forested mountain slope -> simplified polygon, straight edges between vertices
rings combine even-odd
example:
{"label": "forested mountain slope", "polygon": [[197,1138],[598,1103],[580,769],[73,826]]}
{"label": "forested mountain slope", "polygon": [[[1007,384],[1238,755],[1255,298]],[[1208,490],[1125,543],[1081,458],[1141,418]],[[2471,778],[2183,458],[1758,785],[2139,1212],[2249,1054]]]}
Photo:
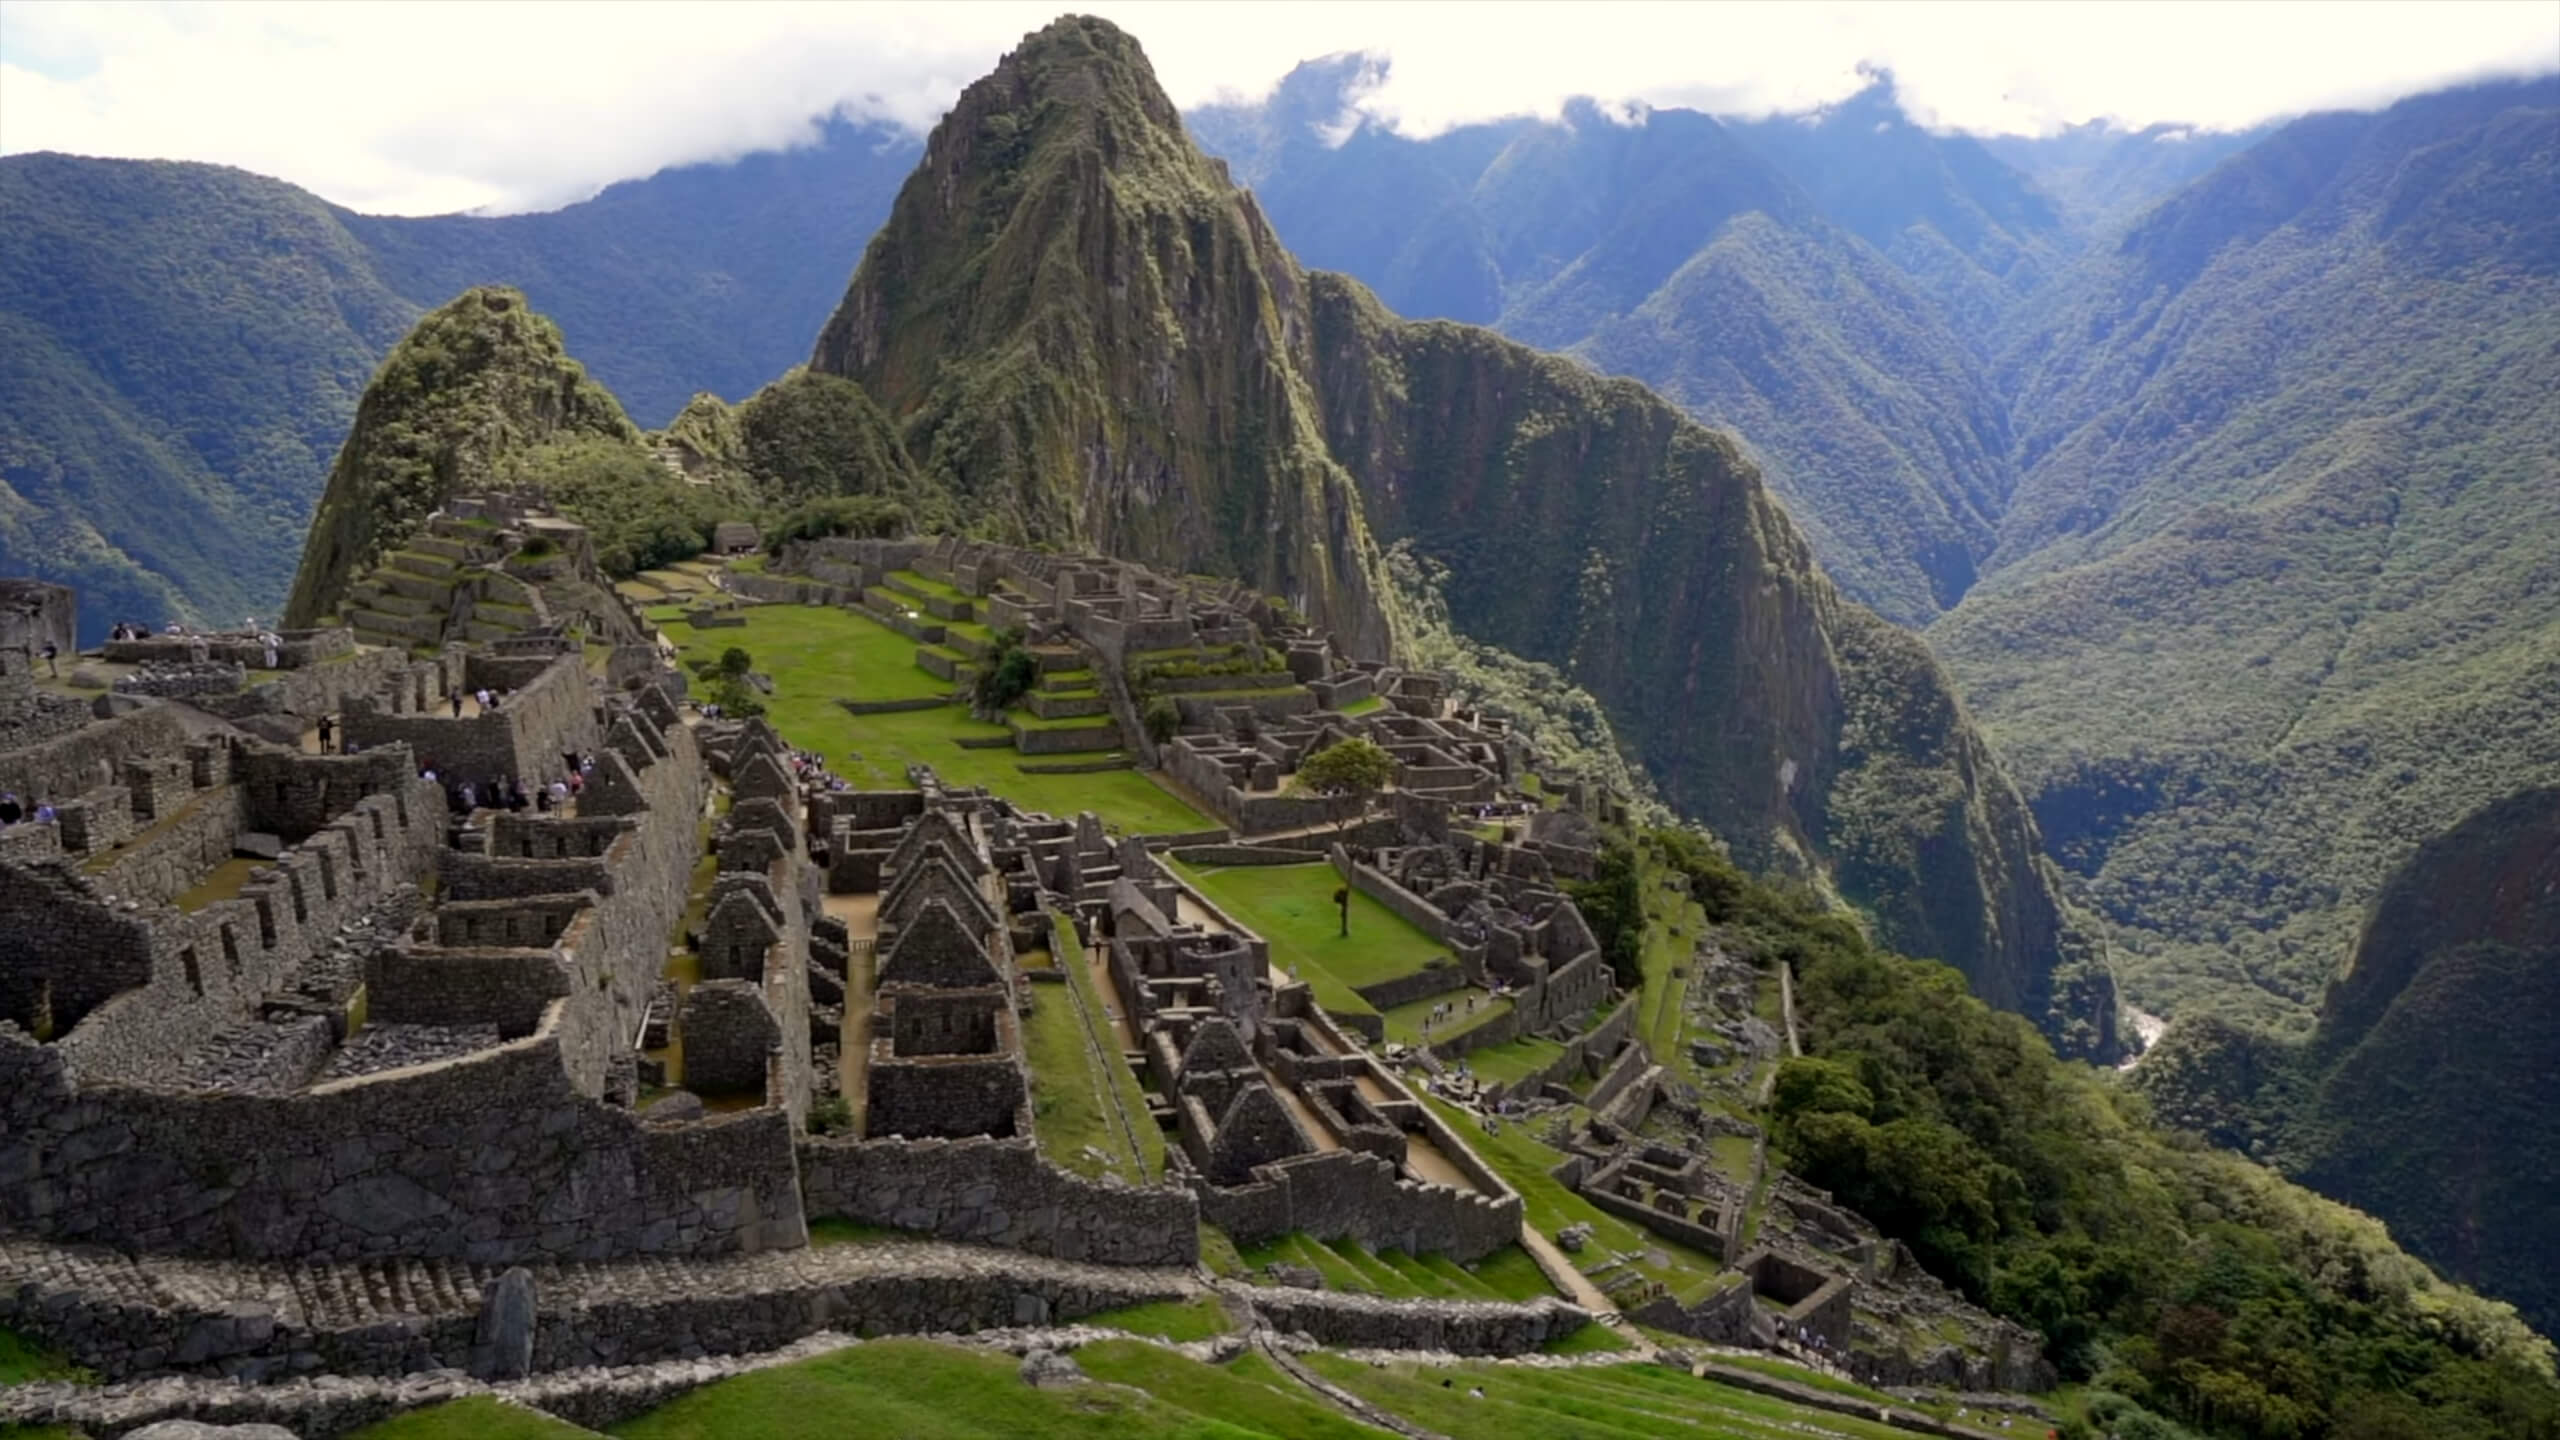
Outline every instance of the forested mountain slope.
{"label": "forested mountain slope", "polygon": [[2546,1238],[2560,1214],[2560,1077],[2549,1039],[2560,1024],[2560,786],[2527,791],[2487,807],[2432,839],[2390,877],[2308,1042],[2286,1045],[2204,1016],[2179,1020],[2136,1074],[2162,1118],[2259,1155],[2304,1181],[2386,1219],[2401,1242],[2446,1272],[2513,1300],[2545,1331],[2560,1323],[2560,1283]]}
{"label": "forested mountain slope", "polygon": [[2528,786],[2560,780],[2560,398],[2560,82],[2424,96],[2375,115],[2319,115],[2287,127],[2160,206],[2050,301],[2049,320],[2010,355],[2024,469],[1988,578],[1930,633],[2034,799],[2046,833],[2116,926],[2125,968],[2147,1005],[2303,1026],[2370,900],[2394,866],[2452,821]]}
{"label": "forested mountain slope", "polygon": [[851,377],[880,400],[924,476],[992,534],[1088,543],[1175,568],[1216,568],[1285,594],[1360,649],[1379,654],[1400,627],[1377,545],[1403,539],[1448,570],[1445,597],[1457,631],[1556,668],[1601,699],[1669,801],[1717,828],[1755,861],[1824,867],[1903,943],[1957,963],[1994,1002],[2049,1020],[2068,1045],[2102,1053],[2112,1048],[2110,990],[2069,934],[2028,816],[1917,639],[1842,601],[1738,450],[1647,392],[1467,326],[1399,321],[1353,281],[1299,269],[1247,194],[1193,147],[1133,40],[1105,22],[1071,19],[1032,36],[946,116],[820,340],[811,369]]}
{"label": "forested mountain slope", "polygon": [[[1205,108],[1189,117],[1205,148],[1229,156],[1301,259],[1359,277],[1397,314],[1467,320],[1644,381],[1700,419],[1734,429],[1846,592],[1897,620],[1923,624],[1960,596],[1997,540],[1993,526],[2010,484],[2007,419],[1984,362],[1989,324],[1979,291],[2028,286],[2067,241],[2031,186],[1964,137],[1934,137],[1907,124],[1883,86],[1824,116],[1735,127],[1694,111],[1668,109],[1615,118],[1579,101],[1556,123],[1516,120],[1460,128],[1423,142],[1344,118],[1347,100],[1375,76],[1369,62],[1340,57],[1299,67],[1264,104]],[[1917,162],[1926,172],[1878,185]]]}
{"label": "forested mountain slope", "polygon": [[649,424],[663,424],[699,389],[741,397],[804,355],[819,314],[841,285],[843,261],[876,226],[917,148],[891,133],[833,122],[814,146],[720,166],[679,167],[548,215],[414,219],[355,216],[285,183],[222,167],[31,154],[0,161],[0,383],[0,573],[41,573],[80,587],[83,633],[94,638],[119,618],[155,623],[184,614],[225,624],[281,605],[326,470],[376,364],[419,314],[475,284],[521,287]]}

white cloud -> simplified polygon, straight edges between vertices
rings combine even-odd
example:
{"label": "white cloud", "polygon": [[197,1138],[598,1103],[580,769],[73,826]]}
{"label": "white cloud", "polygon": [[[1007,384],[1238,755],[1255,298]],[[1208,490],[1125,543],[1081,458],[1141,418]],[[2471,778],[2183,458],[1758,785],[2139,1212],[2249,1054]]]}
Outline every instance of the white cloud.
{"label": "white cloud", "polygon": [[[814,117],[837,110],[922,131],[1009,46],[1059,12],[1037,5],[54,3],[0,3],[0,148],[218,161],[282,177],[356,209],[404,213],[553,206],[664,165],[726,158],[809,139]],[[2096,117],[2229,128],[2319,107],[2371,105],[2465,78],[2560,69],[2560,5],[2437,2],[2400,5],[1908,4],[1091,4],[1139,37],[1178,104],[1264,94],[1298,60],[1351,49],[1386,56],[1391,66],[1358,105],[1367,117],[1418,135],[1509,113],[1556,114],[1569,96],[1752,113],[1809,108],[1854,91],[1862,64],[1891,67],[1916,118],[1957,129],[2037,132]]]}

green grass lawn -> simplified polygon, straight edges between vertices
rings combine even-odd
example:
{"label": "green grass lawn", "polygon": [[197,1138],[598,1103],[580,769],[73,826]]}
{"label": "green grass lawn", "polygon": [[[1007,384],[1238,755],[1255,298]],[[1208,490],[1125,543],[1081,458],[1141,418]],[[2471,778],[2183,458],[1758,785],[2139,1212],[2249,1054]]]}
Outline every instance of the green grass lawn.
{"label": "green grass lawn", "polygon": [[1136,771],[1111,771],[1080,775],[1025,775],[1015,767],[1020,757],[1010,749],[962,750],[957,737],[1005,737],[1007,727],[975,721],[959,706],[856,717],[834,703],[837,698],[906,699],[946,696],[953,687],[914,665],[915,642],[853,611],[826,607],[771,605],[745,608],[746,627],[696,631],[679,623],[667,630],[687,659],[716,658],[731,645],[743,647],[775,682],[775,694],[766,700],[768,718],[791,745],[822,753],[835,773],[863,788],[906,788],[908,764],[928,763],[950,784],[987,786],[1023,807],[1067,817],[1089,808],[1115,827],[1139,834],[1212,829],[1211,822]]}
{"label": "green grass lawn", "polygon": [[44,1380],[71,1380],[89,1384],[95,1378],[90,1372],[69,1362],[67,1358],[13,1331],[0,1328],[0,1385],[26,1383]]}
{"label": "green grass lawn", "polygon": [[1204,1365],[1158,1346],[1134,1342],[1109,1342],[1079,1348],[1074,1357],[1097,1380],[1136,1387],[1196,1415],[1215,1418],[1236,1426],[1252,1426],[1252,1432],[1292,1440],[1374,1440],[1382,1433],[1352,1421],[1320,1401],[1261,1356],[1250,1351],[1221,1366]]}
{"label": "green grass lawn", "polygon": [[[1326,1008],[1351,1013],[1375,1013],[1351,988],[1407,975],[1448,954],[1447,948],[1366,894],[1351,893],[1350,936],[1340,934],[1340,914],[1331,896],[1343,882],[1330,864],[1193,868],[1167,860],[1230,916],[1268,940],[1274,961],[1309,981]],[[1418,1040],[1416,1031],[1393,1038]]]}
{"label": "green grass lawn", "polygon": [[1507,1440],[1594,1440],[1598,1437],[1679,1435],[1733,1437],[1737,1440],[1778,1440],[1782,1437],[1839,1437],[1843,1440],[1885,1440],[1906,1434],[1888,1426],[1816,1410],[1696,1378],[1667,1367],[1643,1363],[1562,1370],[1474,1363],[1441,1367],[1402,1363],[1373,1366],[1321,1351],[1303,1358],[1314,1372],[1415,1424],[1452,1436],[1500,1436]]}
{"label": "green grass lawn", "polygon": [[485,1396],[474,1396],[401,1414],[354,1432],[348,1440],[567,1440],[571,1437],[594,1436],[593,1432],[538,1411]]}
{"label": "green grass lawn", "polygon": [[1440,1254],[1415,1256],[1399,1250],[1372,1252],[1348,1240],[1325,1242],[1299,1232],[1240,1252],[1239,1258],[1248,1278],[1262,1279],[1265,1267],[1273,1262],[1314,1269],[1325,1278],[1327,1289],[1395,1298],[1440,1298],[1522,1301],[1556,1293],[1535,1260],[1517,1246],[1506,1247],[1469,1267]]}
{"label": "green grass lawn", "polygon": [[1563,1055],[1565,1047],[1559,1042],[1533,1037],[1524,1037],[1499,1045],[1471,1050],[1463,1057],[1472,1071],[1481,1079],[1508,1084],[1516,1082],[1551,1065]]}
{"label": "green grass lawn", "polygon": [[[1052,932],[1058,944],[1057,965],[1067,976],[1065,983],[1037,985],[1032,991],[1036,1007],[1024,1034],[1033,1080],[1034,1131],[1044,1155],[1061,1167],[1095,1179],[1110,1173],[1131,1184],[1149,1184],[1162,1174],[1165,1156],[1162,1132],[1149,1115],[1136,1074],[1121,1060],[1116,1030],[1112,1028],[1070,925],[1062,923]],[[1084,999],[1081,1015],[1069,987]],[[1135,1131],[1138,1153],[1131,1152],[1130,1132]],[[1111,1158],[1098,1161],[1089,1149]]]}
{"label": "green grass lawn", "polygon": [[1187,1301],[1157,1301],[1099,1312],[1078,1322],[1181,1342],[1210,1339],[1229,1332],[1233,1324],[1216,1295],[1203,1294]]}
{"label": "green grass lawn", "polygon": [[1339,713],[1349,717],[1356,717],[1370,714],[1385,708],[1387,703],[1383,697],[1373,695],[1367,698],[1342,707]]}
{"label": "green grass lawn", "polygon": [[1576,1262],[1587,1270],[1614,1252],[1634,1255],[1633,1267],[1648,1278],[1658,1280],[1684,1301],[1696,1299],[1714,1285],[1721,1264],[1708,1257],[1598,1209],[1548,1174],[1563,1157],[1519,1125],[1505,1125],[1499,1134],[1487,1134],[1470,1114],[1427,1094],[1420,1098],[1463,1135],[1478,1156],[1523,1197],[1527,1222],[1549,1236],[1567,1224],[1585,1221],[1594,1227],[1594,1247],[1587,1247]]}
{"label": "green grass lawn", "polygon": [[[1211,1437],[1320,1437],[1358,1432],[1317,1428],[1279,1395],[1264,1396],[1252,1381],[1137,1342],[1130,1345],[1154,1353],[1124,1360],[1103,1346],[1081,1350],[1108,1371],[1119,1364],[1165,1390],[1163,1396],[1107,1384],[1040,1391],[1021,1382],[1016,1357],[917,1340],[881,1340],[719,1382],[612,1429],[629,1440],[835,1440],[854,1435],[920,1440],[1007,1440],[1035,1436],[1071,1440],[1207,1440]],[[1181,1403],[1181,1395],[1222,1412],[1214,1419]]]}

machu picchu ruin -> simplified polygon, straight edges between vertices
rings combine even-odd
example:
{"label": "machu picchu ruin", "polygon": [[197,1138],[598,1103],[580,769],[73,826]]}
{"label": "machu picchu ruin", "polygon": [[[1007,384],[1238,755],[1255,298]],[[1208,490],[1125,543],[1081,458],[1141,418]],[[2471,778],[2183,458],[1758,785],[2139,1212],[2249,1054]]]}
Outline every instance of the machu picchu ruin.
{"label": "machu picchu ruin", "polygon": [[[1460,704],[1442,676],[1349,657],[1284,603],[1232,583],[953,538],[791,540],[616,584],[597,572],[583,529],[523,495],[458,497],[351,587],[340,623],[290,631],[127,631],[89,652],[62,653],[63,591],[13,584],[0,663],[0,779],[27,817],[0,830],[0,1130],[14,1181],[0,1197],[0,1319],[110,1378],[186,1376],[186,1404],[296,1376],[463,1371],[472,1383],[788,1346],[813,1334],[1067,1324],[1110,1307],[1204,1295],[1325,1342],[1519,1354],[1596,1323],[1638,1354],[1683,1341],[1756,1346],[1891,1382],[2015,1386],[2033,1339],[1914,1279],[1909,1254],[1764,1162],[1728,1177],[1668,1115],[1698,1107],[1627,1023],[1634,1001],[1575,902],[1613,798],[1551,771],[1507,719]],[[1519,1283],[1343,1295],[1310,1253],[1501,1269]],[[819,662],[754,669],[744,715],[703,698],[718,656],[800,625],[826,626]],[[1392,782],[1348,799],[1294,783],[1310,757],[1355,741],[1383,752]],[[799,734],[810,714],[847,726],[935,726],[922,760]],[[1539,1226],[1555,1194],[1641,1230],[1638,1253],[1610,1254],[1588,1223]],[[1491,1163],[1478,1146],[1555,1128],[1552,1174]],[[1013,799],[1011,781],[1094,802],[1062,814]],[[1023,684],[991,708],[978,678],[1013,656]],[[849,1248],[823,1243],[841,1226],[899,1239]]]}

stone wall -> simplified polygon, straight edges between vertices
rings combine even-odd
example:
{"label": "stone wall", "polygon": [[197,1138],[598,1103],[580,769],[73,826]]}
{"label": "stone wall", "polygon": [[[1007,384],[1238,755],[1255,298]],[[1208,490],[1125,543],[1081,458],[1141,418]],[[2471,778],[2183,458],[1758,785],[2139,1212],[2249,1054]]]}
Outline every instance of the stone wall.
{"label": "stone wall", "polygon": [[238,786],[224,785],[194,793],[181,804],[176,813],[152,827],[107,865],[89,872],[102,891],[147,905],[169,903],[201,881],[207,872],[231,858],[245,818],[243,798]]}
{"label": "stone wall", "polygon": [[[527,786],[561,776],[564,750],[593,751],[602,738],[581,656],[532,659],[541,668],[495,710],[456,719],[443,711],[393,713],[371,697],[351,697],[345,709],[344,730],[347,743],[362,750],[405,742],[422,763],[450,781],[522,780]],[[470,679],[485,679],[481,672],[501,663],[496,657],[470,656]]]}
{"label": "stone wall", "polygon": [[84,877],[67,871],[0,873],[0,911],[21,916],[20,946],[0,967],[0,992],[10,999],[5,1014],[26,1026],[34,1019],[27,990],[48,980],[55,988],[52,1011],[59,1055],[78,1079],[132,1081],[166,1073],[197,1044],[243,1016],[307,965],[347,922],[389,900],[425,872],[441,839],[442,804],[432,787],[414,781],[390,793],[368,797],[243,882],[237,897],[184,914],[162,907],[130,908]]}
{"label": "stone wall", "polygon": [[446,1258],[493,1264],[651,1254],[711,1255],[806,1243],[787,1120],[779,1111],[758,1111],[677,1128],[651,1128],[570,1088],[552,1026],[529,1037],[455,1060],[330,1083],[284,1097],[70,1085],[59,1053],[0,1026],[0,1170],[20,1179],[0,1190],[0,1226],[42,1236],[151,1252],[271,1259]]}
{"label": "stone wall", "polygon": [[1546,1298],[1519,1304],[1467,1301],[1399,1300],[1280,1287],[1262,1287],[1228,1292],[1245,1296],[1272,1328],[1283,1333],[1303,1333],[1326,1345],[1350,1349],[1409,1349],[1469,1356],[1527,1355],[1574,1334],[1593,1320],[1589,1312],[1558,1299]]}
{"label": "stone wall", "polygon": [[1083,1180],[1048,1163],[1029,1138],[938,1140],[809,1138],[799,1142],[801,1181],[811,1218],[837,1218],[1061,1258],[1117,1265],[1192,1265],[1198,1260],[1199,1204],[1190,1192],[1170,1187],[1138,1189]]}
{"label": "stone wall", "polygon": [[153,704],[110,718],[95,720],[70,733],[0,754],[0,791],[14,792],[29,803],[41,800],[60,801],[116,780],[127,760],[182,752],[189,737],[172,708]]}
{"label": "stone wall", "polygon": [[1522,1209],[1516,1193],[1496,1197],[1402,1179],[1394,1165],[1369,1155],[1339,1150],[1308,1154],[1256,1167],[1248,1184],[1222,1187],[1195,1178],[1202,1220],[1219,1226],[1240,1245],[1249,1246],[1296,1230],[1325,1241],[1349,1239],[1373,1250],[1400,1249],[1412,1254],[1447,1253],[1464,1264],[1517,1242]]}
{"label": "stone wall", "polygon": [[1631,995],[1615,1007],[1596,1025],[1566,1042],[1564,1052],[1547,1066],[1511,1084],[1487,1086],[1488,1103],[1497,1103],[1508,1095],[1535,1096],[1548,1084],[1569,1086],[1575,1080],[1600,1073],[1633,1035],[1637,1000]]}

